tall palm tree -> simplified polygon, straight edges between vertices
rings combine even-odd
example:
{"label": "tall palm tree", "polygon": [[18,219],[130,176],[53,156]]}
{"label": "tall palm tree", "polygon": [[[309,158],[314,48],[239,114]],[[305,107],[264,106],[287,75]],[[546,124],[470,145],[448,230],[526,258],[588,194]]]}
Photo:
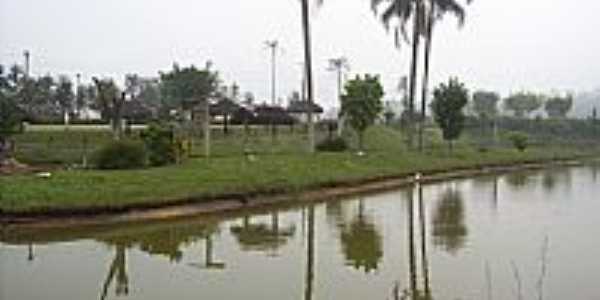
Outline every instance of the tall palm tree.
{"label": "tall palm tree", "polygon": [[[426,3],[427,0],[371,0],[371,6],[374,12],[380,17],[382,22],[387,30],[396,21],[394,30],[396,46],[399,47],[401,43],[400,34],[406,42],[410,42],[412,47],[412,55],[409,79],[409,111],[408,116],[409,120],[409,148],[413,145],[415,106],[417,78],[417,73],[418,55],[420,43],[420,39],[423,34],[426,38],[425,53],[425,67],[423,89],[426,95],[429,70],[429,64],[431,48],[431,39],[434,20],[441,17],[445,12],[452,12],[458,17],[461,25],[464,19],[464,9],[454,0],[430,0]],[[408,39],[407,29],[408,25],[412,20],[412,38]],[[382,14],[378,14],[378,8],[383,4],[387,4],[381,13]],[[424,114],[426,102],[422,101],[422,114]],[[471,0],[466,0],[469,4]],[[422,145],[422,141],[418,144]]]}
{"label": "tall palm tree", "polygon": [[[307,115],[308,131],[308,149],[309,153],[314,153],[315,149],[315,142],[313,118],[313,114],[312,109],[314,101],[313,86],[312,61],[311,41],[310,32],[310,21],[309,0],[301,0],[302,14],[302,22],[304,46],[304,53],[305,57],[304,62],[305,66],[304,69],[306,81],[307,99],[307,107],[309,107]],[[319,0],[319,5],[323,0]]]}
{"label": "tall palm tree", "polygon": [[[430,61],[432,46],[433,31],[436,19],[439,19],[447,13],[453,13],[457,18],[460,26],[464,25],[465,12],[463,7],[455,0],[429,0],[427,11],[427,21],[424,29],[425,41],[424,68],[423,72],[421,110],[421,123],[419,129],[419,151],[424,151],[424,131],[426,115],[426,108],[428,92]],[[466,0],[468,5],[473,0]]]}
{"label": "tall palm tree", "polygon": [[403,39],[408,42],[407,29],[409,22],[412,21],[412,38],[410,41],[412,44],[412,55],[409,79],[409,94],[408,121],[409,125],[408,132],[409,136],[408,143],[410,149],[413,145],[414,125],[415,103],[416,94],[417,74],[418,53],[420,41],[421,32],[423,28],[425,9],[424,0],[371,0],[371,7],[375,14],[378,15],[378,9],[383,3],[387,4],[380,16],[382,22],[388,30],[393,22],[397,21],[394,31],[396,47],[400,47],[401,43],[400,35],[402,35]]}

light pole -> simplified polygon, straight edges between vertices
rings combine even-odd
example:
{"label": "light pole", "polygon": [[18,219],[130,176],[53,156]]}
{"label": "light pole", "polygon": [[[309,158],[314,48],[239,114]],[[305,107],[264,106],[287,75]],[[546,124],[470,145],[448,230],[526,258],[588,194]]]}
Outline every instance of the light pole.
{"label": "light pole", "polygon": [[[344,71],[349,71],[349,65],[348,60],[342,56],[337,58],[333,58],[329,60],[329,66],[327,70],[337,73],[337,91],[339,104],[341,109],[342,98],[343,75]],[[340,111],[338,115],[337,133],[338,137],[341,137],[343,129],[344,122],[344,118]]]}
{"label": "light pole", "polygon": [[25,75],[26,79],[28,79],[30,74],[30,57],[31,55],[29,50],[25,50],[23,53],[25,61]]}

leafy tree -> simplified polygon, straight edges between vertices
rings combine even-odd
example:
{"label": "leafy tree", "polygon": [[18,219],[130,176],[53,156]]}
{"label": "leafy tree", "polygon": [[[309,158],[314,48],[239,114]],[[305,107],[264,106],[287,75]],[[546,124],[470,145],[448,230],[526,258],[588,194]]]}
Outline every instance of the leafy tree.
{"label": "leafy tree", "polygon": [[137,97],[141,102],[146,103],[153,106],[158,107],[161,105],[161,100],[160,83],[158,79],[142,79],[140,83],[139,90]]}
{"label": "leafy tree", "polygon": [[10,153],[12,146],[9,142],[9,137],[16,132],[23,116],[22,112],[17,103],[16,91],[16,87],[9,77],[10,74],[5,74],[4,66],[0,65],[0,166],[6,164],[6,160],[10,158]]}
{"label": "leafy tree", "polygon": [[55,103],[57,104],[61,111],[61,115],[63,116],[68,113],[70,113],[75,99],[75,95],[73,93],[73,86],[71,80],[66,76],[60,76],[57,83],[56,90],[54,94]]}
{"label": "leafy tree", "polygon": [[251,92],[245,92],[243,98],[243,104],[248,106],[253,105],[255,101],[255,97],[253,93]]}
{"label": "leafy tree", "polygon": [[12,145],[9,141],[10,136],[17,132],[17,130],[22,118],[22,113],[16,102],[16,98],[8,96],[0,87],[0,166],[4,165],[10,157],[10,152],[12,148]]}
{"label": "leafy tree", "polygon": [[489,91],[480,91],[473,92],[473,109],[474,111],[480,119],[485,119],[492,118],[498,115],[498,104],[500,97],[497,93]]}
{"label": "leafy tree", "polygon": [[434,99],[431,105],[436,123],[438,124],[442,131],[444,140],[448,141],[450,151],[452,148],[452,141],[459,137],[463,129],[465,120],[464,109],[468,102],[469,93],[465,86],[455,78],[451,78],[447,84],[443,83],[434,90]]}
{"label": "leafy tree", "polygon": [[[203,121],[205,154],[206,158],[210,156],[210,132],[209,99],[217,95],[219,84],[219,78],[218,73],[210,70],[210,63],[203,69],[199,69],[194,66],[180,68],[176,63],[172,70],[168,72],[160,74],[161,82],[161,87],[160,91],[163,99],[163,104],[168,108],[176,108],[182,110],[188,110],[201,104],[203,105],[204,112]],[[189,133],[193,136],[195,128],[193,120],[196,117],[191,113],[192,120]],[[193,146],[190,142],[190,148]]]}
{"label": "leafy tree", "polygon": [[211,71],[208,67],[204,69],[199,69],[193,66],[181,68],[178,64],[174,64],[173,69],[165,73],[160,73],[161,85],[160,92],[163,98],[165,105],[170,108],[187,109],[204,101],[207,101],[217,93],[219,84],[219,78],[218,73]]}
{"label": "leafy tree", "polygon": [[528,141],[528,137],[526,134],[519,132],[514,132],[509,135],[508,138],[516,149],[522,152],[526,151]]}
{"label": "leafy tree", "polygon": [[101,108],[101,112],[103,119],[111,121],[114,139],[119,140],[122,134],[122,119],[123,107],[125,100],[125,93],[120,91],[112,79],[99,79],[94,76],[93,80],[96,86],[97,92],[97,99],[98,103]]}
{"label": "leafy tree", "polygon": [[545,108],[544,106],[546,112],[550,118],[565,118],[568,112],[572,109],[573,105],[573,95],[568,95],[565,97],[556,96],[548,99],[545,103]]}
{"label": "leafy tree", "polygon": [[125,88],[124,92],[132,99],[136,99],[139,95],[141,91],[142,79],[136,74],[129,74],[125,75]]}
{"label": "leafy tree", "polygon": [[150,123],[147,130],[140,133],[146,147],[148,154],[148,160],[151,166],[161,166],[174,163],[177,161],[177,147],[174,134],[174,127],[168,124],[158,123]]}
{"label": "leafy tree", "polygon": [[29,78],[25,80],[24,89],[22,89],[23,96],[19,97],[22,99],[28,99],[22,105],[27,112],[30,118],[43,120],[54,119],[60,116],[61,109],[59,104],[56,100],[56,83],[53,77],[46,75],[36,79],[34,78]]}
{"label": "leafy tree", "polygon": [[341,111],[343,115],[347,117],[348,124],[358,133],[359,139],[359,148],[363,151],[363,141],[364,131],[373,124],[383,109],[382,99],[384,92],[378,76],[367,75],[363,77],[358,76],[354,79],[350,80],[345,86],[345,93],[341,96],[342,104]]}
{"label": "leafy tree", "polygon": [[523,118],[542,107],[543,101],[543,97],[534,93],[528,92],[520,92],[510,96],[504,100],[504,108],[507,110],[512,111],[515,117],[519,118]]}
{"label": "leafy tree", "polygon": [[82,85],[80,85],[76,87],[76,92],[74,102],[75,109],[78,116],[85,107],[86,109],[89,104],[86,93],[86,86]]}

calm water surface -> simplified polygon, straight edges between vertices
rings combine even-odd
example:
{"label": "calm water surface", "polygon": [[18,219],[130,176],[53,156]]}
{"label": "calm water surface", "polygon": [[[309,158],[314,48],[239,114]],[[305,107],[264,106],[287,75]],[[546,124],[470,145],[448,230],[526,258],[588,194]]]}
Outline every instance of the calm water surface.
{"label": "calm water surface", "polygon": [[5,232],[0,235],[0,300],[162,299],[424,299],[468,299],[600,299],[600,260],[598,256],[600,249],[600,182],[597,178],[600,166],[564,168],[455,181],[310,206],[287,207],[219,218],[207,217],[169,222],[26,232]]}

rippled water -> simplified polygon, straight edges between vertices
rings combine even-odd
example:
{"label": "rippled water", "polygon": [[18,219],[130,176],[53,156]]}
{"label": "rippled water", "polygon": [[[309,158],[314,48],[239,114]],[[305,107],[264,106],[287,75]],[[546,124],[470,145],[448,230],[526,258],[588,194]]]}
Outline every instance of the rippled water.
{"label": "rippled water", "polygon": [[286,207],[221,217],[205,217],[178,221],[102,227],[3,233],[0,237],[0,299],[52,300],[77,299],[429,299],[600,299],[600,261],[597,254],[600,250],[600,217],[598,166],[585,166],[453,181],[380,194],[306,206]]}

